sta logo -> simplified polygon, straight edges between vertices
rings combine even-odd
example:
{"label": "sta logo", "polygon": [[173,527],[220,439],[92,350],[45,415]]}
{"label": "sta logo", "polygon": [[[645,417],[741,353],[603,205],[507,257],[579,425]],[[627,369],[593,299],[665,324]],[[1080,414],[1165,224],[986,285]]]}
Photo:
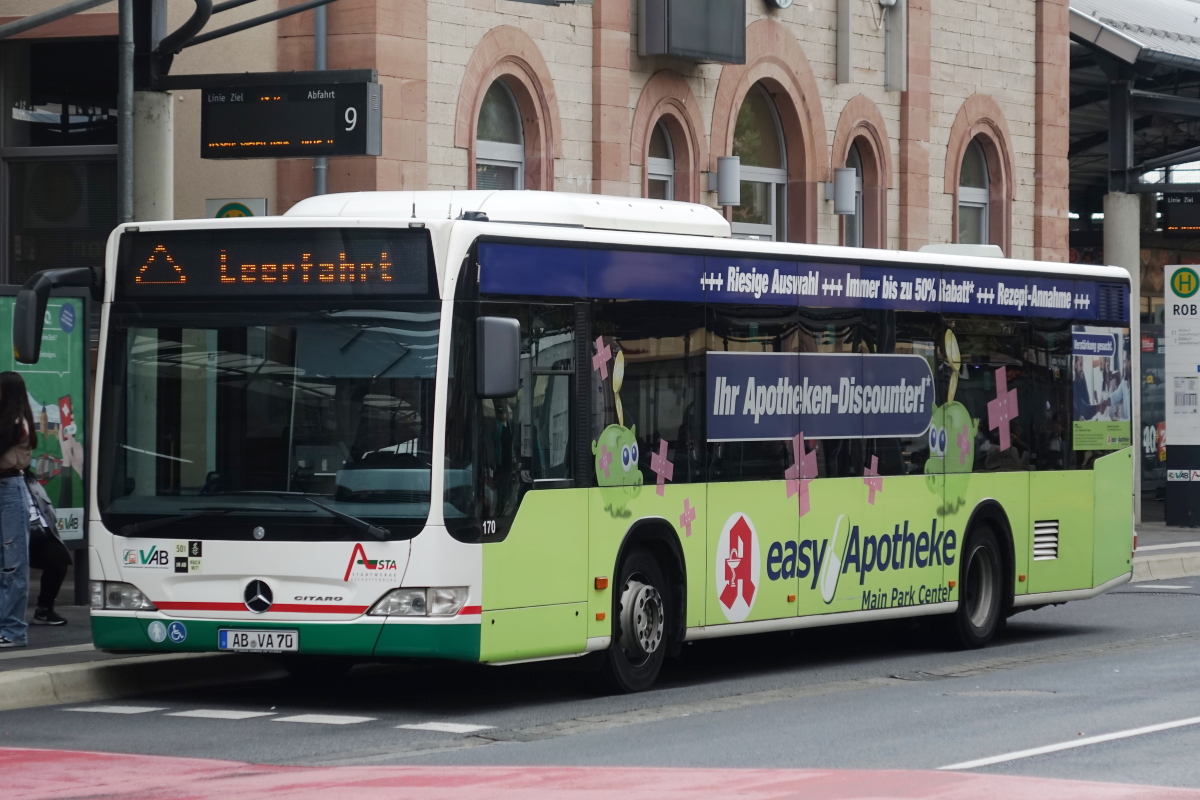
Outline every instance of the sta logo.
{"label": "sta logo", "polygon": [[757,534],[749,517],[741,512],[736,512],[727,520],[718,541],[715,562],[715,579],[718,598],[723,612],[730,622],[739,622],[745,620],[752,610],[760,578],[760,552]]}
{"label": "sta logo", "polygon": [[348,582],[353,576],[360,580],[394,580],[396,576],[384,574],[398,570],[397,562],[393,559],[369,559],[362,544],[355,544],[344,577],[344,581]]}

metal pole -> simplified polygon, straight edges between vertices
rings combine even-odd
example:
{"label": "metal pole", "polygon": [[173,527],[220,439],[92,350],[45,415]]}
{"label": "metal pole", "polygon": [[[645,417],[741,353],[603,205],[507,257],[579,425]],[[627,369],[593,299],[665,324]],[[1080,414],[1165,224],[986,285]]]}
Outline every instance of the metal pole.
{"label": "metal pole", "polygon": [[0,27],[0,39],[4,39],[58,20],[103,4],[111,0],[75,0],[59,7],[21,18]]}
{"label": "metal pole", "polygon": [[[323,5],[316,8],[314,12],[314,70],[327,70],[327,7]],[[326,156],[315,157],[313,166],[314,176],[314,195],[325,195],[328,191],[328,160]]]}
{"label": "metal pole", "polygon": [[120,0],[118,11],[119,15],[119,83],[118,106],[118,167],[119,173],[118,196],[118,218],[121,223],[133,221],[134,177],[133,173],[134,87],[134,29],[133,0]]}

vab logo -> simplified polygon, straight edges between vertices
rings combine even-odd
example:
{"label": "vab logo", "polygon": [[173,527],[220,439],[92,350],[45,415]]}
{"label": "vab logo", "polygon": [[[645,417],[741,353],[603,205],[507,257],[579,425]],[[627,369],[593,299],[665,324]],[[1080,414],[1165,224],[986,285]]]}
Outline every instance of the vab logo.
{"label": "vab logo", "polygon": [[737,511],[727,520],[718,542],[715,563],[715,578],[719,601],[726,617],[732,622],[741,622],[749,616],[756,596],[761,567],[757,534],[748,516]]}
{"label": "vab logo", "polygon": [[166,568],[171,566],[172,560],[169,552],[165,549],[160,549],[155,545],[148,550],[124,550],[123,555],[123,565],[128,567],[149,568]]}
{"label": "vab logo", "polygon": [[[397,562],[393,559],[368,559],[362,544],[355,544],[344,577],[344,581],[348,582],[353,573],[358,573],[357,578],[362,579],[372,579],[368,573],[379,571],[394,571],[398,570]],[[376,580],[390,580],[396,576],[386,576],[379,575]]]}

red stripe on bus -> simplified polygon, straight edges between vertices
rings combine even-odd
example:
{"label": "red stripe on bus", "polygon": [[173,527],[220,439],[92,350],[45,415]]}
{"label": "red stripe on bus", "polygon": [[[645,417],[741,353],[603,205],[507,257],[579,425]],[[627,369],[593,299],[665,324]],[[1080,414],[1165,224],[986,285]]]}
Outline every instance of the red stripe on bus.
{"label": "red stripe on bus", "polygon": [[[317,613],[340,614],[362,614],[368,610],[368,606],[330,605],[296,604],[274,604],[266,613]],[[246,605],[239,603],[201,602],[184,602],[165,601],[154,603],[162,610],[197,611],[247,611]]]}
{"label": "red stripe on bus", "polygon": [[464,606],[457,615],[477,615],[482,613],[482,606]]}

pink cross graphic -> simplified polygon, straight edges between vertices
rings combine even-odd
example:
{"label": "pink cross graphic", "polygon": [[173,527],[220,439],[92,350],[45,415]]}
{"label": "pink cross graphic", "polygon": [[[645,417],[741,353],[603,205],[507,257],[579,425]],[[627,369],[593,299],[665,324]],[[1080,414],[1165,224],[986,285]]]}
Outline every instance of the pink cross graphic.
{"label": "pink cross graphic", "polygon": [[1001,366],[995,373],[995,378],[997,395],[995,400],[989,401],[987,405],[989,416],[989,429],[998,429],[1000,449],[1007,450],[1011,446],[1010,431],[1010,422],[1018,416],[1018,404],[1017,391],[1007,389],[1006,368]]}
{"label": "pink cross graphic", "polygon": [[665,490],[665,481],[673,480],[673,471],[674,467],[667,457],[667,450],[668,446],[665,439],[660,439],[659,452],[651,454],[651,470],[657,474],[657,482],[656,493],[660,496],[664,496]]}
{"label": "pink cross graphic", "polygon": [[959,456],[960,464],[965,464],[967,459],[967,453],[971,443],[968,425],[964,424],[961,431],[957,437],[957,443],[959,450]]}
{"label": "pink cross graphic", "polygon": [[882,491],[882,485],[883,481],[878,472],[878,455],[872,455],[870,466],[865,469],[863,481],[867,486],[869,490],[869,496],[868,501],[871,506],[875,504],[875,496],[877,491]]}
{"label": "pink cross graphic", "polygon": [[598,336],[595,342],[596,352],[592,359],[593,371],[600,371],[602,380],[608,379],[608,373],[607,362],[612,359],[611,348],[603,343],[603,336]]}
{"label": "pink cross graphic", "polygon": [[610,465],[613,459],[612,453],[608,449],[606,445],[602,444],[601,447],[601,453],[599,462],[599,466],[606,478],[610,476]]}
{"label": "pink cross graphic", "polygon": [[681,526],[685,528],[686,536],[690,537],[692,534],[692,524],[695,520],[697,515],[695,508],[690,506],[690,499],[684,498],[684,512],[679,518]]}
{"label": "pink cross graphic", "polygon": [[802,431],[797,436],[793,437],[793,465],[785,470],[785,478],[787,482],[787,498],[798,493],[799,516],[804,516],[810,509],[807,480],[817,477],[818,472],[815,451],[806,452]]}

